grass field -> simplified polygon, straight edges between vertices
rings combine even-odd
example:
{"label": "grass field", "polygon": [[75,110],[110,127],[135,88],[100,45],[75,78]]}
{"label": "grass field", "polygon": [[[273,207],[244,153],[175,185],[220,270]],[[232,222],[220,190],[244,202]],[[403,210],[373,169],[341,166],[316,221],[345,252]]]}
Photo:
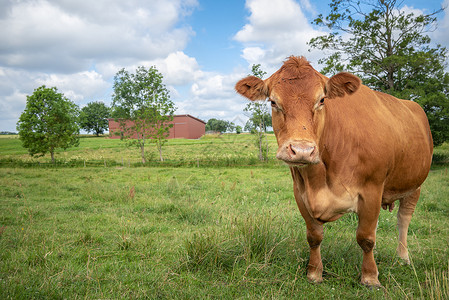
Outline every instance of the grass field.
{"label": "grass field", "polygon": [[[197,140],[171,140],[163,150],[167,161],[163,164],[157,162],[157,155],[148,166],[141,166],[138,149],[127,148],[120,141],[101,138],[83,138],[79,147],[56,153],[57,166],[48,165],[49,157],[30,159],[16,138],[1,138],[0,144],[0,299],[152,298],[183,299],[216,298],[239,299],[296,298],[323,299],[449,299],[449,178],[446,161],[449,154],[447,143],[436,150],[439,162],[432,170],[422,189],[422,194],[409,229],[409,249],[412,261],[411,266],[401,265],[395,254],[397,243],[396,212],[381,211],[375,255],[383,289],[369,289],[360,285],[361,250],[355,241],[356,215],[347,215],[338,221],[326,225],[322,252],[324,268],[324,283],[317,285],[308,283],[305,274],[308,257],[308,247],[305,236],[305,225],[294,202],[289,169],[274,160],[260,164],[250,135],[231,135]],[[274,137],[269,136],[271,148],[276,149]]]}
{"label": "grass field", "polygon": [[[149,161],[148,166],[238,166],[259,164],[256,148],[253,136],[248,134],[237,135],[233,134],[226,135],[209,135],[197,140],[177,139],[169,140],[163,148],[164,164],[158,161],[159,155],[154,144],[147,144],[146,149],[146,155]],[[71,148],[65,151],[60,149],[56,151],[55,157],[58,165],[79,166],[99,166],[103,165],[142,166],[140,154],[136,147],[128,147],[126,143],[116,139],[90,137],[81,139],[80,146],[76,148]],[[49,155],[40,158],[30,157],[25,149],[21,147],[21,141],[17,137],[0,138],[0,151],[1,155],[0,162],[4,164],[30,166],[46,165],[50,163]],[[270,146],[273,150],[277,148],[275,138],[272,134],[267,137]],[[283,165],[273,159],[270,165]]]}

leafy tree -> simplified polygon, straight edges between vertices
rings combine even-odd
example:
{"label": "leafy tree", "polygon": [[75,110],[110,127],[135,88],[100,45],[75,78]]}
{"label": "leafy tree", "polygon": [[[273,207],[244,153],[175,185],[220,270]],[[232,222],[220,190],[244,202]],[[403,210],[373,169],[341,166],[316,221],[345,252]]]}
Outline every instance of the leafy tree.
{"label": "leafy tree", "polygon": [[130,73],[124,69],[120,70],[114,77],[114,90],[112,107],[113,109],[113,117],[119,121],[122,133],[120,138],[129,140],[132,144],[136,144],[141,150],[142,163],[146,163],[145,152],[145,144],[149,141],[156,144],[159,154],[160,160],[163,161],[162,151],[162,147],[165,143],[169,134],[169,130],[174,125],[167,123],[173,120],[173,115],[176,108],[174,104],[170,99],[169,92],[162,81],[163,77],[154,66],[147,69],[142,66],[137,68],[135,73]]}
{"label": "leafy tree", "polygon": [[24,111],[21,115],[17,124],[17,129],[19,132],[19,137],[22,142],[23,147],[27,148],[31,156],[42,156],[49,152],[51,155],[51,161],[55,163],[54,154],[55,150],[59,148],[66,149],[70,147],[79,145],[79,125],[77,124],[79,112],[78,107],[61,93],[58,92],[56,87],[48,88],[44,85],[34,90],[33,94],[27,97],[26,107]]}
{"label": "leafy tree", "polygon": [[96,136],[102,135],[107,128],[108,130],[108,119],[110,116],[110,109],[102,102],[91,102],[81,109],[80,118],[80,127],[88,132],[92,132],[96,134]]}
{"label": "leafy tree", "polygon": [[371,88],[388,93],[400,98],[416,101],[423,107],[428,117],[434,139],[434,144],[437,145],[449,139],[449,95],[448,74],[444,71],[447,54],[447,49],[438,45],[431,47],[431,40],[427,33],[434,30],[436,26],[436,16],[442,9],[429,14],[416,15],[401,8],[403,1],[391,0],[374,0],[363,2],[356,0],[334,0],[330,3],[331,13],[325,17],[321,15],[312,22],[317,25],[327,27],[331,33],[311,39],[310,46],[323,51],[329,50],[329,55],[318,62],[324,64],[323,74],[332,74],[345,70],[355,73]]}
{"label": "leafy tree", "polygon": [[270,113],[269,113],[267,105],[260,105],[266,103],[255,103],[259,105],[252,106],[252,111],[249,111],[247,107],[243,110],[246,112],[251,112],[250,119],[246,123],[244,129],[252,133],[261,132],[266,132],[268,127],[272,126]]}
{"label": "leafy tree", "polygon": [[208,120],[205,130],[208,131],[213,131],[223,133],[229,131],[231,131],[230,132],[234,130],[234,125],[232,122],[224,120],[214,119],[216,118],[212,118]]}
{"label": "leafy tree", "polygon": [[235,129],[237,134],[241,134],[242,130],[242,127],[238,125],[235,127]]}
{"label": "leafy tree", "polygon": [[[249,131],[255,135],[256,139],[256,145],[258,149],[259,156],[259,160],[264,161],[268,160],[268,143],[266,135],[266,131],[267,127],[272,126],[271,121],[271,116],[267,105],[267,101],[260,101],[256,102],[250,101],[247,105],[244,110],[250,118],[245,125],[245,130]],[[261,69],[261,64],[256,64],[252,66],[252,75],[258,77],[262,79],[267,73]]]}

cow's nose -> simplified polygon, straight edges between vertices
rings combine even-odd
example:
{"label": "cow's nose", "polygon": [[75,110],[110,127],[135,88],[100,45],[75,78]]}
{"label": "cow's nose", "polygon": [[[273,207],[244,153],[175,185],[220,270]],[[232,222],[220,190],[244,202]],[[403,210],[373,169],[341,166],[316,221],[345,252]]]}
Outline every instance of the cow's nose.
{"label": "cow's nose", "polygon": [[280,147],[277,154],[277,158],[291,164],[313,164],[319,162],[318,152],[317,147],[315,143],[310,141],[287,141],[284,145]]}
{"label": "cow's nose", "polygon": [[289,146],[288,144],[288,149],[289,153],[293,158],[296,157],[306,158],[308,156],[312,156],[315,150],[316,146],[314,145],[294,144],[290,144]]}

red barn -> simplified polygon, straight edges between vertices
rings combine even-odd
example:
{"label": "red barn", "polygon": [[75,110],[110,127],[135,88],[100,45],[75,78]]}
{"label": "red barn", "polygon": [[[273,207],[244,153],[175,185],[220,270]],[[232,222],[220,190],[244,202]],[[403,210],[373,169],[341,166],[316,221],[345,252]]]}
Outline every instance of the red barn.
{"label": "red barn", "polygon": [[[173,127],[170,129],[168,138],[171,139],[175,138],[196,139],[200,138],[201,136],[205,134],[205,128],[206,122],[203,121],[190,115],[186,114],[187,115],[175,115],[173,120],[168,124],[173,124]],[[119,123],[113,119],[109,119],[109,128],[110,138],[116,139],[120,138],[120,135],[115,134],[121,132]],[[126,123],[128,127],[128,125],[132,124],[132,121],[127,121]]]}

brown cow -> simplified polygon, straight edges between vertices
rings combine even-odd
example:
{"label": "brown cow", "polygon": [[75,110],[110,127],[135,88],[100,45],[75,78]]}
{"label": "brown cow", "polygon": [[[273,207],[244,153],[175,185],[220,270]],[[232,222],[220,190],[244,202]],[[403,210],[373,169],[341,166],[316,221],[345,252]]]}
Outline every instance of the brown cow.
{"label": "brown cow", "polygon": [[236,85],[237,92],[253,101],[269,98],[272,108],[272,123],[279,147],[276,157],[289,165],[293,180],[295,200],[306,223],[310,255],[307,273],[308,280],[321,283],[323,267],[319,248],[323,238],[323,223],[338,220],[344,213],[355,212],[358,216],[359,222],[356,234],[357,241],[363,251],[361,283],[370,286],[380,286],[373,250],[376,239],[376,229],[381,206],[392,210],[396,199],[400,203],[397,215],[399,235],[399,244],[397,250],[399,257],[408,262],[407,233],[410,221],[420,194],[420,187],[426,178],[430,168],[433,149],[433,143],[426,115],[417,103],[397,98],[371,89],[363,85],[358,77],[344,72],[328,78],[313,69],[304,57],[290,57],[277,72],[264,81],[251,75],[239,81]]}

